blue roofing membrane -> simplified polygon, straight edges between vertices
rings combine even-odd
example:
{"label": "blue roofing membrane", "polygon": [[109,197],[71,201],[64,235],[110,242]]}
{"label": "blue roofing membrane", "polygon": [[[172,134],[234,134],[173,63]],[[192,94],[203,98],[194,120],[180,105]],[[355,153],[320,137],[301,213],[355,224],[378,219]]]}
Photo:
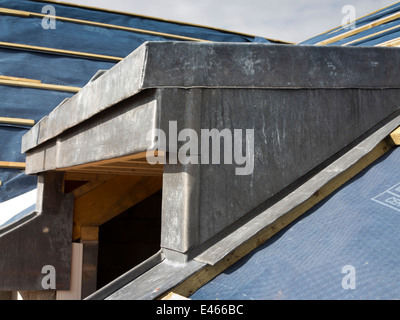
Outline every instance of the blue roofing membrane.
{"label": "blue roofing membrane", "polygon": [[[134,15],[111,12],[46,2],[22,0],[1,0],[0,10],[4,8],[42,14],[43,8],[49,4],[53,6],[57,17],[71,18],[157,32],[172,35],[172,38],[99,26],[56,20],[56,29],[46,29],[41,26],[43,18],[32,16],[28,17],[10,14],[0,14],[0,42],[26,45],[65,50],[123,58],[147,41],[181,41],[173,36],[182,36],[211,41],[228,42],[269,42],[268,39],[249,36],[226,31]],[[25,78],[39,80],[45,84],[59,85],[75,87],[83,87],[98,70],[108,70],[118,62],[110,59],[95,59],[77,56],[56,54],[43,51],[32,51],[25,48],[12,49],[0,43],[0,76]],[[66,98],[72,97],[74,93],[61,90],[57,91],[5,85],[0,83],[0,117],[31,119],[38,121],[49,113]],[[21,138],[31,127],[5,124],[0,124],[0,161],[11,162],[25,162],[25,155],[21,154]],[[36,177],[26,176],[21,170],[0,168],[0,203],[32,190],[36,187]]]}
{"label": "blue roofing membrane", "polygon": [[[395,39],[400,37],[400,21],[397,15],[400,11],[400,1],[392,5],[370,14],[355,21],[354,28],[355,29],[349,28],[351,26],[340,26],[309,39],[301,43],[303,45],[316,45],[323,41],[328,41],[327,45],[336,46],[346,45],[353,46],[373,46],[384,43],[386,41]],[[329,39],[342,35],[343,39],[337,39],[334,41],[330,42]],[[382,19],[389,19],[384,23],[378,22]]]}
{"label": "blue roofing membrane", "polygon": [[[194,300],[373,300],[400,299],[400,250],[398,245],[400,241],[400,173],[399,169],[400,157],[400,148],[396,148],[361,173],[301,218],[276,235],[263,245],[231,267],[199,290],[190,298]],[[355,289],[344,289],[354,285]],[[355,269],[345,269],[348,265]]]}

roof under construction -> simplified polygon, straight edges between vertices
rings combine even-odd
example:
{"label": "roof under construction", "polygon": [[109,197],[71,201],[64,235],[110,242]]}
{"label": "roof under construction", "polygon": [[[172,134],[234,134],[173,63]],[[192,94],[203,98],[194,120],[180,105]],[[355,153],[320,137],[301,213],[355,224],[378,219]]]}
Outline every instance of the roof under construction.
{"label": "roof under construction", "polygon": [[[398,3],[359,19],[351,27],[341,26],[297,45],[241,33],[156,18],[49,1],[6,0],[1,3],[0,88],[2,98],[0,135],[3,145],[0,155],[0,249],[3,253],[0,271],[0,291],[45,292],[50,299],[88,299],[97,300],[160,299],[172,292],[191,299],[249,300],[254,299],[396,299],[400,278],[395,269],[399,258],[395,247],[400,197],[397,171],[400,117],[398,101],[400,84],[395,66],[400,59],[397,31],[400,7]],[[42,266],[53,266],[57,272],[55,288],[43,288]],[[357,273],[357,291],[346,287],[343,278],[354,269]],[[45,5],[51,5],[54,16],[41,12]],[[55,17],[55,29],[43,27]],[[149,152],[160,161],[155,165],[149,161]],[[208,132],[205,148],[201,138]]]}

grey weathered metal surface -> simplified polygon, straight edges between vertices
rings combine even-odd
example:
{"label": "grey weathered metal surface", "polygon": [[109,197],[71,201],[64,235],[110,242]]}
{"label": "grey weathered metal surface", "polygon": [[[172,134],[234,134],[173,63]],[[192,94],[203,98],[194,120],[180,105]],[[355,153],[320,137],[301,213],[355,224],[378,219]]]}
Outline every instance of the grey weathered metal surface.
{"label": "grey weathered metal surface", "polygon": [[[133,281],[153,268],[163,262],[165,258],[161,250],[157,253],[144,262],[121,276],[112,282],[101,288],[96,292],[86,298],[86,300],[103,300],[112,295],[118,291],[122,288],[128,285]],[[148,293],[143,291],[140,294],[144,295]],[[148,290],[152,291],[149,287]]]}
{"label": "grey weathered metal surface", "polygon": [[81,91],[47,116],[24,137],[21,152],[25,152],[48,140],[145,89],[154,88],[283,88],[289,89],[342,88],[400,88],[400,82],[392,65],[399,64],[400,60],[397,48],[353,48],[249,44],[203,43],[159,42],[147,42],[99,78],[85,86]]}
{"label": "grey weathered metal surface", "polygon": [[181,282],[206,266],[204,264],[193,260],[185,264],[179,264],[164,260],[164,261],[148,271],[148,272],[142,275],[108,297],[104,300],[153,300],[166,293],[167,291],[181,283]]}
{"label": "grey weathered metal surface", "polygon": [[315,193],[364,157],[370,152],[394,130],[400,125],[400,110],[394,119],[390,121],[358,144],[332,163],[312,177],[282,199],[271,205],[265,204],[263,207],[257,208],[258,214],[252,219],[242,225],[224,237],[220,236],[220,241],[216,241],[213,245],[208,247],[205,251],[199,250],[200,254],[195,257],[195,260],[207,264],[214,265],[242,244],[261,231],[267,226],[273,223],[286,214],[312,197]]}
{"label": "grey weathered metal surface", "polygon": [[36,207],[36,215],[29,220],[14,225],[14,229],[9,230],[5,233],[0,235],[0,250],[1,254],[0,267],[0,289],[5,290],[20,291],[18,290],[41,291],[45,290],[42,283],[48,272],[42,273],[43,266],[51,266],[55,268],[56,286],[57,290],[69,290],[70,285],[71,259],[71,242],[73,206],[73,199],[71,195],[61,193],[63,181],[63,173],[48,172],[40,175],[38,185],[38,201]]}
{"label": "grey weathered metal surface", "polygon": [[[383,121],[399,109],[397,102],[398,90],[390,90],[362,91],[353,89],[341,90],[280,90],[209,89],[201,91],[201,98],[197,101],[201,114],[195,127],[206,129],[255,129],[254,156],[254,171],[251,175],[239,176],[234,173],[238,165],[181,165],[181,169],[174,168],[175,172],[180,171],[181,182],[177,183],[176,177],[171,186],[171,191],[164,196],[164,214],[170,217],[165,224],[170,226],[163,229],[163,247],[184,252],[196,245],[204,243],[233,223],[328,160],[333,161],[336,154],[364,135],[379,122]],[[176,89],[163,91],[163,101],[172,101],[171,108],[179,105],[179,101],[185,101],[189,91]],[[191,176],[198,184],[189,189],[183,181]],[[189,236],[184,237],[180,230],[187,231],[193,241],[184,243]],[[184,210],[180,215],[180,220],[175,216],[178,206]],[[168,109],[163,103],[162,109],[166,115]],[[182,127],[178,126],[178,131],[186,126],[183,121]],[[172,222],[179,221],[180,228]],[[172,178],[168,176],[165,181]],[[161,123],[161,128],[166,129]],[[190,176],[185,172],[191,172]]]}
{"label": "grey weathered metal surface", "polygon": [[[287,192],[295,189],[390,122],[399,114],[400,79],[392,66],[400,63],[400,50],[391,48],[356,48],[231,44],[147,43],[109,71],[82,89],[78,94],[61,105],[28,132],[23,141],[23,151],[27,153],[27,171],[32,174],[55,169],[65,170],[73,166],[142,152],[156,148],[157,135],[152,129],[161,129],[174,144],[165,146],[171,160],[187,141],[175,141],[169,132],[171,122],[176,122],[177,133],[189,128],[200,137],[202,130],[227,130],[232,133],[236,130],[254,130],[254,146],[246,139],[241,146],[242,154],[254,154],[254,166],[248,175],[237,175],[238,164],[201,164],[202,156],[209,151],[198,146],[197,153],[192,154],[199,164],[168,163],[164,166],[162,247],[165,251],[167,263],[189,264],[196,255],[205,254],[199,257],[199,261],[214,263],[232,249],[229,245],[212,255],[208,249],[219,239],[240,228],[256,216],[255,209],[267,204],[272,206]],[[295,206],[299,198],[293,198],[289,206]],[[269,217],[263,220],[274,219],[274,214],[267,210]],[[218,151],[224,154],[222,142]],[[134,297],[124,291],[127,298]],[[153,132],[150,140],[148,132]]]}
{"label": "grey weathered metal surface", "polygon": [[[67,132],[60,136],[41,145],[32,152],[28,153],[26,173],[30,174],[67,167],[138,153],[152,146],[152,142],[146,140],[146,135],[142,133],[152,130],[157,125],[155,116],[157,104],[153,92],[144,92],[134,99],[129,99],[118,104],[104,113],[97,115],[97,117],[85,122],[73,129],[77,130]],[[44,126],[39,124],[40,128]]]}

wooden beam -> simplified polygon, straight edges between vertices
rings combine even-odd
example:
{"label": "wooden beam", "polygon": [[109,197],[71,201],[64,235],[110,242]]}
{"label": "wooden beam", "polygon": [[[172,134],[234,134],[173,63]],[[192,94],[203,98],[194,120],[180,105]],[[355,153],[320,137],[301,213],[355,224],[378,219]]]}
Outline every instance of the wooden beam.
{"label": "wooden beam", "polygon": [[98,161],[96,162],[92,162],[67,168],[62,169],[62,170],[73,171],[85,169],[91,167],[96,167],[100,166],[114,163],[119,162],[129,161],[132,160],[136,161],[137,160],[143,160],[144,163],[147,163],[146,156],[146,151],[141,153],[127,156]]}
{"label": "wooden beam", "polygon": [[92,227],[82,226],[81,229],[81,241],[98,241],[99,239],[99,227]]}
{"label": "wooden beam", "polygon": [[80,171],[76,171],[73,173],[83,173],[102,174],[114,175],[137,176],[160,177],[163,175],[163,172],[155,171],[142,171],[144,170],[130,171],[110,170],[105,171],[103,170],[98,170],[92,169],[94,170],[83,171],[85,170]]}
{"label": "wooden beam", "polygon": [[4,79],[0,79],[0,85],[14,86],[21,87],[25,87],[37,89],[48,90],[59,91],[77,93],[82,88],[78,87],[68,86],[49,84],[40,83],[29,81],[14,80]]}
{"label": "wooden beam", "polygon": [[23,78],[17,77],[8,76],[0,75],[0,79],[3,80],[8,80],[17,81],[26,82],[37,83],[41,83],[41,81],[36,79]]}
{"label": "wooden beam", "polygon": [[82,172],[83,173],[77,172],[72,172],[69,171],[65,172],[65,180],[70,181],[106,181],[110,179],[115,177],[115,175],[101,174],[97,174]]}
{"label": "wooden beam", "polygon": [[90,53],[74,51],[69,50],[59,49],[30,45],[14,43],[4,42],[0,42],[0,47],[3,47],[15,49],[31,51],[35,51],[48,53],[55,54],[80,57],[84,58],[102,60],[115,62],[119,62],[124,59],[121,57],[110,56]]}
{"label": "wooden beam", "polygon": [[119,176],[114,178],[76,199],[74,207],[74,221],[73,240],[78,240],[81,236],[81,226],[98,227],[159,191],[162,187],[162,177]]}
{"label": "wooden beam", "polygon": [[26,163],[22,162],[14,162],[0,161],[0,168],[18,169],[25,170],[26,166]]}
{"label": "wooden beam", "polygon": [[395,130],[395,131],[391,133],[390,138],[392,143],[397,146],[400,146],[400,126],[399,128]]}
{"label": "wooden beam", "polygon": [[0,117],[0,123],[3,124],[23,125],[29,126],[33,126],[35,123],[35,121],[30,119],[9,118],[7,118],[9,117]]}
{"label": "wooden beam", "polygon": [[81,171],[90,172],[120,172],[125,173],[146,172],[161,172],[163,171],[163,167],[155,167],[157,166],[151,167],[140,167],[138,164],[137,167],[125,167],[108,165],[106,166],[92,167],[88,167],[84,169],[80,169]]}
{"label": "wooden beam", "polygon": [[72,191],[72,195],[73,194],[75,198],[78,198],[93,190],[97,188],[108,181],[116,176],[111,175],[107,177],[109,179],[93,181],[88,182],[80,187]]}
{"label": "wooden beam", "polygon": [[[150,165],[147,161],[146,152],[142,152],[137,154],[95,162],[92,162],[72,167],[59,169],[59,171],[67,171],[67,173],[76,175],[81,174],[121,175],[160,176],[163,174],[163,165]],[[156,151],[155,156],[162,154]]]}
{"label": "wooden beam", "polygon": [[10,15],[24,17],[28,17],[31,15],[28,12],[24,11],[17,10],[5,8],[0,8],[0,14]]}
{"label": "wooden beam", "polygon": [[112,163],[104,165],[93,167],[92,168],[108,169],[112,168],[128,170],[131,169],[138,169],[162,171],[163,169],[163,165],[158,164],[156,165],[152,165],[146,162],[141,162],[137,161],[133,162],[126,161],[124,162],[120,162]]}
{"label": "wooden beam", "polygon": [[363,157],[355,164],[339,175],[318,191],[309,199],[298,206],[280,218],[272,224],[266,227],[232,252],[214,266],[207,265],[197,273],[193,275],[171,290],[173,292],[183,296],[188,297],[221,273],[260,246],[280,231],[296,220],[347,182],[378,159],[389,151],[392,147],[389,141],[385,140],[378,145],[368,154]]}

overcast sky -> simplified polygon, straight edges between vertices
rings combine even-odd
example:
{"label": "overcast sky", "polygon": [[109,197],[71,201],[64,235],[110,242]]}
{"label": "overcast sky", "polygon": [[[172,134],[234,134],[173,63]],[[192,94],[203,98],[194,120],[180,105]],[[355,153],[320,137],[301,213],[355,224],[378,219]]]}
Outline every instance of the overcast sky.
{"label": "overcast sky", "polygon": [[252,34],[259,36],[297,43],[342,24],[342,21],[349,13],[342,13],[342,8],[348,4],[354,7],[357,18],[397,2],[396,0],[274,0],[94,0],[63,0],[67,2],[99,7],[169,19],[199,24]]}

